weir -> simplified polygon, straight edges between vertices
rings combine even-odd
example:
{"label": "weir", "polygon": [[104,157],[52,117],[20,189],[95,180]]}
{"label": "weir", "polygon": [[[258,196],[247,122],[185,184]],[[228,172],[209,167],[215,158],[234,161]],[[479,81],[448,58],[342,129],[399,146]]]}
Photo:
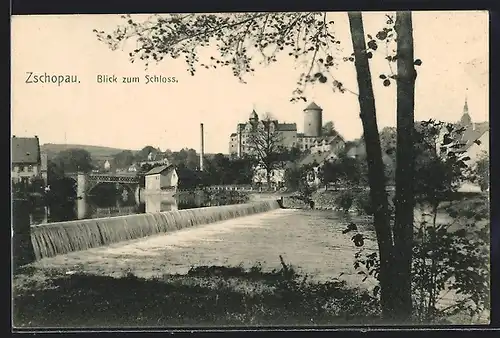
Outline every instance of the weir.
{"label": "weir", "polygon": [[278,200],[268,200],[259,202],[231,205],[169,211],[165,212],[140,214],[96,219],[80,220],[45,224],[31,228],[31,241],[33,245],[34,253],[37,260],[44,258],[97,247],[113,243],[146,237],[157,234],[170,232],[193,226],[202,225],[273,210],[282,207]]}

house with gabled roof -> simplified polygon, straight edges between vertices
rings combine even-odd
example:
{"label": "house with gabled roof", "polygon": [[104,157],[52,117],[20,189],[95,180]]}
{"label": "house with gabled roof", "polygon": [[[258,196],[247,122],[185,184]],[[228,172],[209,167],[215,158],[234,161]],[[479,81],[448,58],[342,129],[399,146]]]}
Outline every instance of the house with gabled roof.
{"label": "house with gabled roof", "polygon": [[145,187],[146,191],[176,190],[178,185],[179,178],[176,169],[173,165],[161,165],[153,168],[145,174]]}
{"label": "house with gabled roof", "polygon": [[40,148],[39,140],[37,136],[33,137],[17,137],[14,135],[11,139],[11,178],[14,183],[22,182],[28,184],[37,178],[43,179],[45,186],[47,183],[47,155],[41,153]]}

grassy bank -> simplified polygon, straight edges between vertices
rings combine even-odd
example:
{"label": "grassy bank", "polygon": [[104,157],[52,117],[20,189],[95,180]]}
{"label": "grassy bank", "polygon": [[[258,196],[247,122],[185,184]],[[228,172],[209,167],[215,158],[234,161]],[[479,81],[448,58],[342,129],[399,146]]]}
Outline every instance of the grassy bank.
{"label": "grassy bank", "polygon": [[312,282],[297,274],[293,268],[282,262],[282,269],[263,273],[258,265],[248,270],[238,267],[232,268],[215,266],[193,268],[185,275],[166,275],[150,279],[142,279],[130,274],[117,278],[54,270],[44,271],[26,268],[14,277],[14,327],[78,327],[197,326],[216,326],[225,325],[242,326],[265,325],[297,325],[374,324],[379,318],[378,301],[365,292],[348,288],[343,282],[333,281],[324,283]]}

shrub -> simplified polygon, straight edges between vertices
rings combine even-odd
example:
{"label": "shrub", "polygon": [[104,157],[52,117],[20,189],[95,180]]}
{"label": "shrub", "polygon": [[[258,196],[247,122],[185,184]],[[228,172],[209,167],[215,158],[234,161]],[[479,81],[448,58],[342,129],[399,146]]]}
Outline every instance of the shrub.
{"label": "shrub", "polygon": [[347,190],[343,190],[345,191],[341,191],[336,200],[336,202],[337,206],[343,210],[344,212],[348,212],[351,207],[352,207],[354,199],[354,195],[351,191]]}
{"label": "shrub", "polygon": [[371,199],[369,193],[369,191],[358,191],[354,199],[354,205],[356,208],[359,214],[373,215],[373,209]]}
{"label": "shrub", "polygon": [[240,266],[234,267],[213,266],[192,268],[187,275],[167,275],[150,279],[139,278],[127,271],[121,278],[116,278],[78,273],[65,276],[61,271],[47,280],[48,284],[40,288],[29,287],[22,290],[18,287],[14,289],[14,321],[17,326],[76,326],[83,327],[108,325],[119,326],[154,326],[158,327],[186,325],[266,325],[273,324],[298,325],[345,323],[352,322],[356,323],[377,321],[380,312],[377,299],[362,291],[348,287],[345,282],[335,280],[327,282],[315,282],[300,274],[280,256],[281,268],[265,273],[258,264],[247,271]]}
{"label": "shrub", "polygon": [[[472,321],[481,316],[484,310],[490,308],[489,291],[489,270],[488,266],[489,256],[488,246],[489,240],[489,222],[484,226],[480,227],[478,221],[488,220],[488,207],[478,207],[485,205],[485,199],[478,199],[462,200],[446,209],[454,219],[445,223],[436,221],[439,211],[435,209],[430,213],[424,213],[422,219],[416,222],[414,226],[413,258],[411,267],[414,320],[422,322],[437,322],[457,314],[468,314]],[[355,255],[354,267],[365,281],[369,278],[378,285],[379,261],[377,253],[361,247]],[[363,246],[362,233],[357,233],[350,238],[358,248]],[[450,292],[457,294],[445,305],[441,304],[443,297]],[[342,231],[346,233],[356,231],[356,227]],[[373,291],[375,296],[380,289],[377,285]],[[458,231],[452,229],[459,223]]]}

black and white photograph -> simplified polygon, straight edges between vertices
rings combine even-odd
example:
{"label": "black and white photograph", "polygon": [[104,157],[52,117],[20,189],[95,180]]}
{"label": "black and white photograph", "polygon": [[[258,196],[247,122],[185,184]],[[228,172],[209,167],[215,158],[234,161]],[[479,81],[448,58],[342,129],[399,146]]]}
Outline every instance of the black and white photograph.
{"label": "black and white photograph", "polygon": [[489,16],[487,11],[442,11],[169,13],[129,14],[19,15],[11,16],[11,80],[12,328],[17,329],[129,329],[302,327],[306,328],[399,325],[422,326],[490,324],[490,225]]}

